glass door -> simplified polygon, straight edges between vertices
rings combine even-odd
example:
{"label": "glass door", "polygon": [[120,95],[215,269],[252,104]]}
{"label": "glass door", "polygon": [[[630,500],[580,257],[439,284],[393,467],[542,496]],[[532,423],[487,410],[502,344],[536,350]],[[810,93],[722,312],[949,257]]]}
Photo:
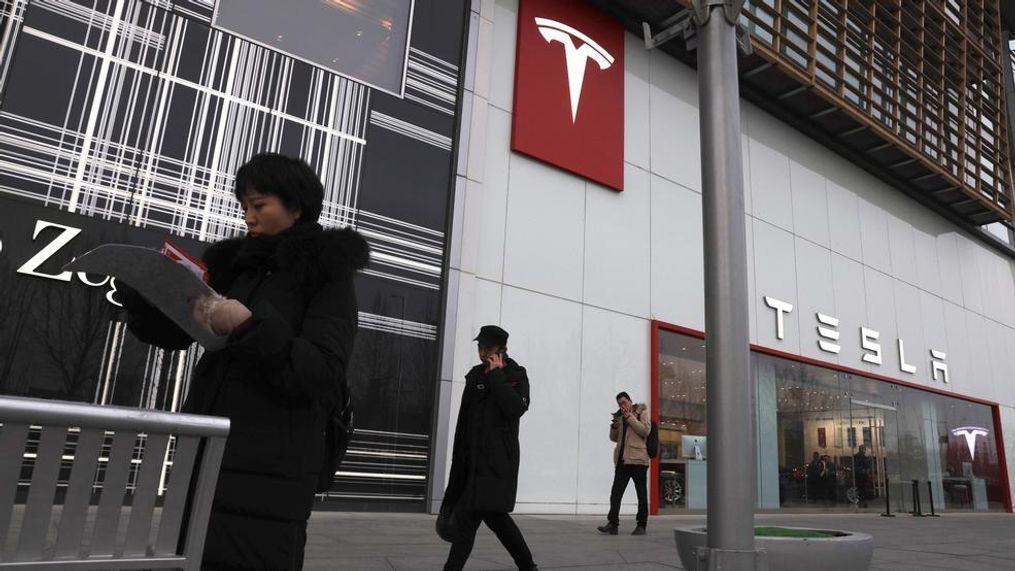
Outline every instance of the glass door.
{"label": "glass door", "polygon": [[845,496],[847,502],[860,509],[884,510],[884,500],[889,482],[899,482],[898,436],[899,432],[898,407],[891,403],[878,402],[859,397],[851,391],[849,403],[849,427],[847,437],[852,455],[846,477],[848,485]]}

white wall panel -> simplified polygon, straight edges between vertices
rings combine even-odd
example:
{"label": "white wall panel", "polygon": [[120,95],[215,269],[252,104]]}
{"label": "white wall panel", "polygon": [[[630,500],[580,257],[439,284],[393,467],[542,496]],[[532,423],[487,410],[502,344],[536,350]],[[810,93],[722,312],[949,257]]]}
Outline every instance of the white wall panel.
{"label": "white wall panel", "polygon": [[650,52],[645,49],[643,41],[633,34],[625,33],[625,42],[624,125],[625,161],[645,169],[650,169],[651,112],[650,103]]}
{"label": "white wall panel", "polygon": [[947,389],[951,388],[939,381],[935,383],[932,379],[931,359],[930,350],[938,350],[949,354],[949,348],[947,326],[944,311],[945,302],[939,297],[925,291],[919,291],[920,312],[922,319],[924,350],[919,354],[911,353],[908,337],[906,342],[907,356],[918,368],[917,376],[924,383],[940,389]]}
{"label": "white wall panel", "polygon": [[989,333],[986,321],[980,314],[966,310],[967,360],[968,373],[964,374],[962,384],[955,389],[967,394],[990,400],[996,400],[997,393],[993,381],[993,371],[991,363],[988,337]]}
{"label": "white wall panel", "polygon": [[576,496],[576,484],[578,473],[578,445],[579,417],[577,396],[580,387],[581,343],[581,304],[509,287],[505,287],[502,325],[509,333],[510,355],[526,368],[530,381],[531,407],[521,420],[520,434],[521,460],[517,498],[519,502],[536,502],[566,513],[573,513]]}
{"label": "white wall panel", "polygon": [[889,275],[892,273],[888,233],[887,214],[880,207],[860,198],[858,202],[863,260],[864,264]]}
{"label": "white wall panel", "polygon": [[894,216],[888,215],[888,245],[891,261],[892,275],[898,279],[912,285],[918,285],[919,277],[915,246],[913,226],[908,223]]}
{"label": "white wall panel", "polygon": [[[481,183],[466,178],[458,177],[465,190],[461,195],[455,197],[460,201],[463,217],[461,223],[460,255],[456,267],[462,271],[474,275],[477,271],[477,262],[482,240],[479,233],[484,228],[482,223],[485,216],[484,210],[485,189]],[[503,245],[503,235],[500,241]],[[502,259],[502,254],[497,257]]]}
{"label": "white wall panel", "polygon": [[1003,342],[1000,351],[1002,358],[1000,365],[1001,369],[994,372],[994,379],[997,386],[997,400],[1003,404],[1011,406],[1015,406],[1015,329],[1005,328],[1006,338]]}
{"label": "white wall panel", "polygon": [[956,238],[959,264],[958,266],[961,278],[964,305],[967,309],[982,314],[984,310],[981,267],[980,260],[981,256],[978,246],[964,235],[958,234]]}
{"label": "white wall panel", "polygon": [[987,315],[1009,327],[1015,327],[1015,261],[1004,257],[994,252],[984,252],[987,265],[983,283],[984,301]]}
{"label": "white wall panel", "polygon": [[881,345],[882,363],[880,367],[874,366],[871,370],[877,373],[890,376],[897,376],[898,352],[895,342],[898,332],[896,321],[895,301],[893,279],[889,276],[871,268],[864,266],[864,277],[867,306],[867,327],[881,333],[878,341]]}
{"label": "white wall panel", "polygon": [[914,247],[917,270],[917,286],[937,296],[942,296],[942,287],[941,274],[938,259],[937,241],[935,237],[917,228],[914,228]]}
{"label": "white wall panel", "polygon": [[944,384],[940,380],[936,382],[936,386],[962,394],[975,395],[977,388],[975,365],[972,358],[966,320],[967,309],[946,300],[943,304],[947,342],[946,360],[949,368],[950,378],[950,383]]}
{"label": "white wall panel", "polygon": [[1009,467],[1008,474],[1011,497],[1015,497],[1015,471],[1011,467],[1011,459],[1015,459],[1015,408],[1003,405],[1000,409],[1001,425],[1005,446],[1005,455],[1009,460]]}
{"label": "white wall panel", "polygon": [[757,291],[756,276],[755,268],[756,262],[754,239],[754,219],[749,215],[745,215],[745,231],[747,250],[747,271],[749,312],[749,337],[752,344],[758,344],[758,305],[763,304]]}
{"label": "white wall panel", "polygon": [[[614,445],[608,438],[609,414],[616,410],[615,395],[621,391],[627,391],[635,402],[650,404],[650,329],[647,321],[585,306],[584,310],[582,348],[582,373],[579,401],[580,418],[579,441],[578,503],[586,508],[585,512],[605,514],[609,508],[609,495],[613,473],[612,452]],[[625,504],[636,507],[636,497],[632,490],[625,498]]]}
{"label": "white wall panel", "polygon": [[858,261],[862,261],[862,247],[858,205],[858,199],[855,193],[829,180],[826,185],[828,201],[828,211],[830,243],[832,250],[844,256]]}
{"label": "white wall panel", "polygon": [[492,68],[490,76],[490,84],[489,101],[491,105],[510,112],[513,108],[513,96],[515,61],[517,38],[517,26],[518,0],[496,0],[494,8],[494,20],[492,62]]}
{"label": "white wall panel", "polygon": [[480,182],[484,181],[484,168],[486,164],[485,156],[487,143],[488,112],[491,107],[486,99],[475,95],[472,99],[472,107],[470,117],[470,147],[467,164],[467,175],[469,179]]}
{"label": "white wall panel", "polygon": [[864,277],[864,267],[858,261],[834,252],[831,256],[834,288],[835,310],[834,316],[840,320],[839,326],[841,351],[839,361],[842,365],[861,370],[874,370],[873,366],[862,361],[862,352],[860,334],[860,328],[867,326],[866,305],[866,291]]}
{"label": "white wall panel", "polygon": [[757,113],[751,117],[751,135],[749,151],[751,156],[750,173],[750,180],[752,196],[752,213],[754,217],[789,231],[793,231],[793,203],[791,185],[789,147],[785,137],[784,126],[767,114]]}
{"label": "white wall panel", "polygon": [[818,323],[816,314],[820,313],[830,316],[835,316],[834,281],[832,271],[831,252],[826,248],[797,237],[795,241],[797,288],[797,308],[793,311],[797,313],[800,326],[800,350],[803,355],[824,361],[839,362],[838,355],[820,349],[818,343],[819,337],[817,329]]}
{"label": "white wall panel", "polygon": [[477,55],[475,63],[475,74],[473,78],[473,89],[476,95],[488,99],[490,95],[491,80],[493,69],[494,55],[493,51],[494,31],[493,23],[490,19],[481,17],[478,22],[477,49]]}
{"label": "white wall panel", "polygon": [[958,246],[958,236],[956,232],[949,232],[936,236],[939,265],[939,270],[942,286],[942,296],[949,301],[960,306],[964,305],[961,267]]}
{"label": "white wall panel", "polygon": [[584,253],[585,191],[584,180],[521,155],[513,154],[511,159],[504,268],[505,283],[575,300],[581,300]]}
{"label": "white wall panel", "polygon": [[1015,346],[1011,345],[1012,338],[1011,329],[1002,324],[990,319],[985,319],[984,321],[991,374],[991,383],[995,388],[994,398],[1006,404],[1014,404],[1011,399],[1012,395],[1013,375],[1015,371],[1011,367],[1011,353],[1015,350]]}
{"label": "white wall panel", "polygon": [[742,100],[741,113],[741,142],[742,166],[745,206],[745,213],[749,214],[753,212],[751,181],[750,138],[750,116],[753,111],[750,105]]}
{"label": "white wall panel", "polygon": [[503,278],[504,247],[506,224],[508,187],[510,175],[510,163],[511,153],[509,147],[511,115],[491,106],[488,115],[487,139],[485,164],[479,211],[474,213],[470,208],[470,220],[475,220],[477,225],[477,243],[475,247],[476,260],[475,265],[477,275],[500,282]]}
{"label": "white wall panel", "polygon": [[648,317],[650,309],[650,175],[646,170],[625,163],[625,189],[622,193],[591,183],[587,187],[587,209],[585,231],[584,300],[590,304],[640,317]]}
{"label": "white wall panel", "polygon": [[[797,291],[796,260],[793,234],[755,218],[754,224],[755,274],[758,301],[757,305],[758,341],[760,345],[798,354],[800,350],[799,309],[799,295]],[[777,339],[776,312],[762,300],[765,295],[795,305],[791,313],[784,315],[784,339]]]}
{"label": "white wall panel", "polygon": [[795,161],[791,161],[790,169],[792,193],[793,227],[797,235],[827,248],[830,244],[828,204],[826,186],[826,179],[819,173]]}
{"label": "white wall panel", "polygon": [[654,318],[671,323],[701,330],[704,326],[704,274],[702,242],[701,195],[659,177],[652,176],[650,181],[651,189],[651,311]]}
{"label": "white wall panel", "polygon": [[[885,362],[885,374],[907,381],[924,384],[929,371],[929,355],[924,336],[924,315],[921,300],[921,291],[914,286],[898,279],[893,279],[895,310],[897,329],[897,338],[882,339],[883,344],[890,344],[896,351],[894,360]],[[913,374],[902,372],[898,338],[902,340],[906,363],[917,368]],[[924,354],[928,359],[923,359]]]}
{"label": "white wall panel", "polygon": [[501,318],[502,285],[498,283],[474,277],[468,274],[461,274],[459,285],[459,300],[455,336],[454,367],[452,371],[452,380],[464,383],[464,376],[477,362],[476,344],[473,340],[482,325],[489,324],[500,324]]}
{"label": "white wall panel", "polygon": [[697,135],[699,127],[696,78],[695,73],[686,66],[659,50],[653,50],[650,54],[650,106],[652,117],[650,124],[651,170],[655,174],[694,190],[701,191],[700,141]]}

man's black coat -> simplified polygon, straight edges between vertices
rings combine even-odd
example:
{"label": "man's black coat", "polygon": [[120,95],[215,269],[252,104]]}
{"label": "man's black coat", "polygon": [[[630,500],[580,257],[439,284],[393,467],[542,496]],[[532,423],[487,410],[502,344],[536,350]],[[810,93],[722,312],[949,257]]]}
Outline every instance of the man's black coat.
{"label": "man's black coat", "polygon": [[444,500],[446,505],[474,511],[509,512],[514,509],[516,495],[520,452],[518,438],[520,417],[527,411],[529,404],[529,383],[525,369],[505,355],[505,367],[486,373],[486,364],[478,365],[469,371],[459,413],[454,441],[451,472]]}
{"label": "man's black coat", "polygon": [[[361,235],[349,229],[324,231],[316,223],[299,224],[275,236],[226,240],[210,246],[203,257],[209,270],[209,284],[222,295],[238,300],[253,312],[252,321],[231,337],[225,349],[205,353],[195,368],[183,411],[228,417],[232,422],[212,509],[235,515],[302,523],[309,516],[325,446],[323,435],[326,411],[344,395],[347,369],[357,325],[357,308],[353,282],[354,271],[366,265],[369,250]],[[138,339],[169,349],[184,349],[193,341],[159,312],[129,293],[122,298],[129,313],[128,326]]]}

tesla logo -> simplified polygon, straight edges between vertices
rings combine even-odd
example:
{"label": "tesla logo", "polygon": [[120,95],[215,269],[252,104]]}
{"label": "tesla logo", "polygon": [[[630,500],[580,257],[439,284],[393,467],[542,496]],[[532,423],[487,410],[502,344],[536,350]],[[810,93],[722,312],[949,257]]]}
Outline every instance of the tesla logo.
{"label": "tesla logo", "polygon": [[614,63],[614,57],[596,42],[580,31],[568,25],[546,18],[536,17],[535,21],[541,35],[548,42],[560,42],[564,47],[564,51],[569,90],[572,124],[576,121],[585,75],[587,60],[591,59],[599,66],[600,70],[606,70]]}
{"label": "tesla logo", "polygon": [[977,436],[985,436],[989,433],[985,428],[972,426],[967,426],[954,429],[950,432],[955,436],[961,436],[965,438],[970,454],[972,460],[975,456],[975,444]]}
{"label": "tesla logo", "polygon": [[624,125],[625,39],[623,25],[588,2],[573,0],[519,0],[511,149],[621,192],[624,187]]}

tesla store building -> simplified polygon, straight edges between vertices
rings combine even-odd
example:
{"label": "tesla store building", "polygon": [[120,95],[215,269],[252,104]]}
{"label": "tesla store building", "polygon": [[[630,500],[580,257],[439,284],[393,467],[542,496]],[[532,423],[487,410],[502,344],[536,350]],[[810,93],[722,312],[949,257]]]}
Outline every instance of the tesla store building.
{"label": "tesla store building", "polygon": [[[1015,260],[1011,238],[1011,163],[1003,77],[1011,74],[1008,46],[998,38],[1007,25],[996,3],[906,2],[900,11],[884,11],[879,3],[815,2],[753,2],[740,22],[750,30],[754,52],[741,55],[742,127],[752,374],[744,383],[754,391],[758,440],[756,481],[758,508],[883,511],[887,492],[894,510],[912,510],[915,479],[925,511],[931,494],[936,510],[1011,511],[1014,481],[1006,461],[1015,454]],[[605,515],[613,470],[608,428],[619,390],[648,405],[660,431],[660,453],[651,470],[651,508],[657,514],[704,508],[710,443],[706,428],[704,307],[698,90],[693,48],[683,36],[648,50],[640,23],[656,34],[681,19],[682,3],[495,0],[473,3],[451,238],[431,510],[440,502],[464,374],[477,360],[473,338],[481,324],[498,323],[510,332],[509,353],[529,370],[532,405],[522,420],[518,512]],[[949,50],[962,37],[977,38],[976,61]],[[907,31],[924,24],[926,44]]]}
{"label": "tesla store building", "polygon": [[[179,411],[201,348],[167,352],[142,344],[125,329],[113,279],[60,270],[76,255],[108,241],[160,247],[166,239],[197,255],[209,243],[245,231],[232,191],[234,171],[249,155],[269,149],[303,157],[319,171],[327,191],[322,223],[357,227],[372,245],[371,266],[358,277],[359,331],[349,374],[356,412],[356,438],[321,507],[405,511],[435,510],[442,498],[464,375],[477,360],[473,338],[481,324],[499,323],[511,333],[509,353],[530,371],[532,406],[522,421],[519,513],[606,514],[613,467],[607,426],[619,390],[649,405],[660,430],[660,456],[651,467],[652,510],[660,513],[703,508],[710,441],[705,427],[704,306],[697,86],[690,41],[682,35],[650,51],[641,35],[643,21],[656,33],[681,17],[681,4],[666,0],[308,0],[280,2],[256,0],[12,0],[0,6],[0,393]],[[999,34],[1013,28],[995,1],[904,3],[900,12],[877,13],[882,3],[755,1],[744,18],[755,51],[740,60],[752,367],[758,433],[757,486],[759,508],[881,509],[888,491],[895,510],[912,507],[911,481],[945,510],[1010,510],[1013,482],[1006,460],[1015,454],[1015,264],[1010,229],[1012,184],[1005,91],[1011,67]],[[925,25],[923,46],[908,30]]]}

